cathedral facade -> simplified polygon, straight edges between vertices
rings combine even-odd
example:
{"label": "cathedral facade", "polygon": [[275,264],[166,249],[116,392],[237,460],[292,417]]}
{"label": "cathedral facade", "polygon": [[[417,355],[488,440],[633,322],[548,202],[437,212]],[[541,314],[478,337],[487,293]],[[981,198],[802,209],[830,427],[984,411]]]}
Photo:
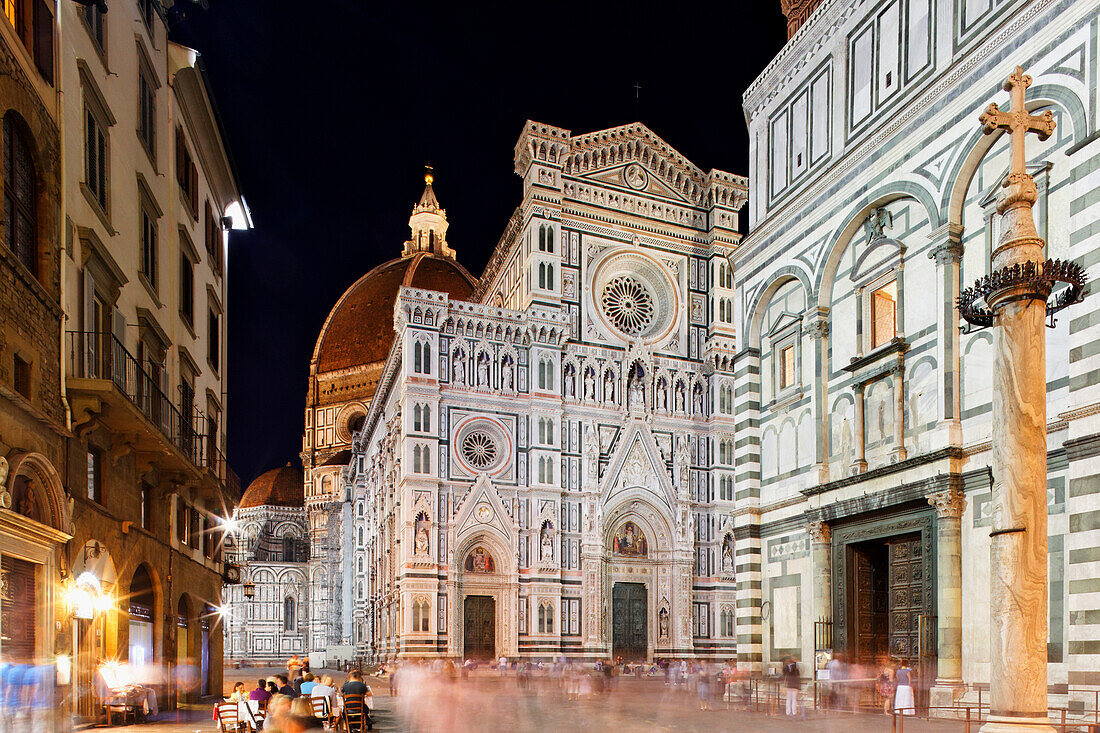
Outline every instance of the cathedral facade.
{"label": "cathedral facade", "polygon": [[[732,655],[737,591],[733,555],[733,281],[728,259],[738,240],[736,211],[744,204],[746,180],[718,171],[703,172],[640,123],[575,137],[568,131],[529,121],[515,149],[515,167],[525,192],[475,292],[463,299],[413,286],[401,289],[394,311],[395,340],[352,453],[345,479],[358,523],[365,528],[355,595],[360,650],[367,656],[592,656]],[[424,247],[434,257],[450,257],[443,210],[413,215],[410,248]]]}

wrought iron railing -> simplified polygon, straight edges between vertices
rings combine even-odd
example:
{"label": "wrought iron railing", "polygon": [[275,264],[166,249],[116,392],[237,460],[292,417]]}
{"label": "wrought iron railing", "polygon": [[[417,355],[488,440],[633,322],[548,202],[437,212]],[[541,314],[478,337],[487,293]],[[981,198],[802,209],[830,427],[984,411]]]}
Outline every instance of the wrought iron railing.
{"label": "wrought iron railing", "polygon": [[[197,467],[208,468],[206,452],[207,445],[202,427],[204,423],[201,413],[190,409],[186,414],[178,408],[161,388],[159,382],[125,347],[112,333],[69,331],[71,373],[73,377],[110,380],[158,429],[165,437]],[[219,452],[218,459],[224,467],[224,459]]]}

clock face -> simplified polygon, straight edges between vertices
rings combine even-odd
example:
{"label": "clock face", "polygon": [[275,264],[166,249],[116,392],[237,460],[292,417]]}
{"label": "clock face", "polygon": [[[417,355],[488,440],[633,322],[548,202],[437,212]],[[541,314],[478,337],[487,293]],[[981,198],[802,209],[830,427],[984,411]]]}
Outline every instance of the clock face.
{"label": "clock face", "polygon": [[240,579],[240,573],[239,569],[235,566],[228,566],[226,573],[227,577],[230,582],[238,582]]}
{"label": "clock face", "polygon": [[484,503],[479,503],[475,509],[475,515],[478,520],[482,522],[488,522],[492,515],[492,511],[489,505]]}

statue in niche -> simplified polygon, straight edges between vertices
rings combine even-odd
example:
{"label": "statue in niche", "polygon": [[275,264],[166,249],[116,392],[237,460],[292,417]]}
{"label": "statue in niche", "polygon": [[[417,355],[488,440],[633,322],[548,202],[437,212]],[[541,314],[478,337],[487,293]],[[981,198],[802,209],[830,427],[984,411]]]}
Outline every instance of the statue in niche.
{"label": "statue in niche", "polygon": [[885,400],[879,400],[877,404],[877,422],[878,438],[883,439],[886,437],[885,410],[886,409]]}
{"label": "statue in niche", "polygon": [[659,612],[659,637],[662,639],[667,639],[669,634],[669,613],[667,609],[662,607]]}
{"label": "statue in niche", "polygon": [[586,473],[589,478],[594,480],[597,476],[599,449],[598,437],[593,423],[588,423],[585,428],[584,440],[585,444]]}
{"label": "statue in niche", "polygon": [[679,484],[682,489],[686,490],[689,480],[690,458],[689,447],[687,438],[682,436],[679,440],[677,455],[677,459],[679,478]]}
{"label": "statue in niche", "polygon": [[565,396],[569,398],[576,398],[576,368],[571,364],[566,366],[565,375]]}
{"label": "statue in niche", "polygon": [[594,370],[590,367],[586,367],[584,374],[584,394],[583,396],[585,400],[595,400],[595,385]]}
{"label": "statue in niche", "polygon": [[734,550],[732,537],[727,535],[723,543],[722,566],[723,573],[732,574],[734,570]]}
{"label": "statue in niche", "polygon": [[608,403],[615,403],[615,380],[613,371],[609,369],[605,372],[604,381],[604,400]]}
{"label": "statue in niche", "polygon": [[416,522],[414,549],[415,554],[420,555],[427,555],[429,551],[429,539],[428,528],[430,523],[422,513]]}
{"label": "statue in niche", "polygon": [[551,562],[553,559],[553,549],[552,528],[549,522],[545,522],[542,527],[540,533],[540,560],[543,562]]}
{"label": "statue in niche", "polygon": [[629,397],[628,402],[631,409],[637,408],[640,409],[645,407],[645,398],[644,371],[639,363],[634,365],[629,381],[628,393]]}
{"label": "statue in niche", "polygon": [[482,352],[478,357],[477,364],[477,387],[489,387],[490,369],[489,371],[490,358],[487,353]]}
{"label": "statue in niche", "polygon": [[664,378],[658,380],[656,391],[656,396],[657,408],[667,412],[668,408],[668,396],[667,383]]}
{"label": "statue in niche", "polygon": [[702,387],[697,384],[693,390],[693,411],[695,415],[702,415],[704,410],[704,397]]}
{"label": "statue in niche", "polygon": [[514,387],[514,366],[512,356],[505,356],[502,363],[501,382],[501,388],[505,391],[513,391]]}
{"label": "statue in niche", "polygon": [[17,474],[13,482],[13,503],[16,512],[26,517],[39,522],[43,521],[40,511],[36,494],[33,484],[33,480],[23,475]]}
{"label": "statue in niche", "polygon": [[675,389],[675,411],[682,414],[685,410],[685,388],[683,382],[677,382]]}
{"label": "statue in niche", "polygon": [[453,361],[453,383],[457,385],[465,385],[465,356],[463,351],[460,349],[454,352]]}

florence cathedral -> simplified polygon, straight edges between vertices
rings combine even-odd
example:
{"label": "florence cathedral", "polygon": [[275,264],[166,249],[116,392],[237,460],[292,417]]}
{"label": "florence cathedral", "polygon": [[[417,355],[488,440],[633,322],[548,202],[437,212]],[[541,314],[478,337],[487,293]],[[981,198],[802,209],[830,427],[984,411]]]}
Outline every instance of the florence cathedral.
{"label": "florence cathedral", "polygon": [[[967,284],[988,273],[1003,227],[997,196],[1011,159],[1008,136],[983,133],[977,117],[991,101],[1009,105],[1001,83],[1019,63],[1032,75],[1027,111],[1052,113],[1054,134],[1028,143],[1026,165],[1037,186],[1036,223],[1049,257],[1076,260],[1094,275],[1100,262],[1097,49],[1100,3],[1063,0],[790,0],[791,38],[741,98],[750,141],[748,178],[697,167],[641,122],[583,134],[528,120],[516,143],[513,163],[523,194],[480,278],[465,270],[448,240],[448,221],[429,175],[400,256],[368,272],[339,299],[321,330],[310,366],[301,472],[287,466],[260,477],[243,496],[239,555],[262,603],[248,613],[268,624],[229,640],[230,655],[259,660],[306,652],[331,659],[684,657],[729,660],[757,672],[777,668],[788,654],[815,666],[838,651],[855,660],[908,659],[925,679],[934,700],[955,700],[966,684],[990,680],[990,564],[993,345],[991,330],[964,326],[954,305]],[[1090,296],[1046,329],[1049,578],[1045,629],[1051,690],[1100,683],[1100,468],[1100,307]]]}

